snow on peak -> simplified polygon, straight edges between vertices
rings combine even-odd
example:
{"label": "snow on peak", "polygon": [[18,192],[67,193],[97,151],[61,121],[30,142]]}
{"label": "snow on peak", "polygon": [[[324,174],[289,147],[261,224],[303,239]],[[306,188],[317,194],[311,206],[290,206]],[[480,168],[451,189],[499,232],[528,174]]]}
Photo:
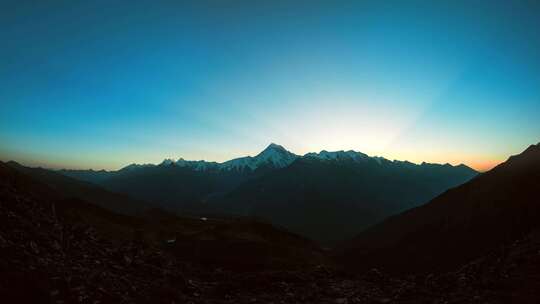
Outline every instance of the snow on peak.
{"label": "snow on peak", "polygon": [[283,147],[279,145],[272,143],[265,149],[254,158],[261,162],[265,162],[269,161],[276,165],[280,164],[284,164],[288,165],[298,157],[298,156],[288,151]]}
{"label": "snow on peak", "polygon": [[189,167],[193,169],[201,171],[202,170],[212,169],[218,167],[219,164],[215,162],[209,162],[202,160],[194,161],[184,160],[183,158],[179,158],[175,163],[177,166],[184,167]]}
{"label": "snow on peak", "polygon": [[164,159],[160,165],[165,166],[166,166],[170,165],[174,163],[174,160],[170,159],[165,159],[165,161]]}
{"label": "snow on peak", "polygon": [[270,143],[263,151],[263,152],[267,150],[273,150],[287,152],[291,153],[282,146],[274,143]]}
{"label": "snow on peak", "polygon": [[[271,142],[265,149],[255,156],[249,156],[237,158],[221,163],[201,161],[191,161],[180,158],[174,163],[178,166],[191,168],[195,170],[221,169],[226,170],[255,170],[260,167],[267,165],[276,168],[283,168],[288,166],[297,159],[301,157],[287,150],[282,146]],[[359,161],[369,159],[368,155],[352,150],[346,151],[342,151],[329,152],[325,150],[318,153],[308,153],[302,157],[312,157],[325,160],[346,160]],[[164,163],[170,164],[172,160],[164,160]]]}
{"label": "snow on peak", "polygon": [[311,152],[313,153],[308,153],[303,157],[309,157],[321,159],[326,160],[348,160],[359,161],[364,160],[369,158],[369,156],[363,153],[351,150],[347,151],[343,151],[343,150],[331,152],[324,150],[320,151],[322,152],[317,153]]}
{"label": "snow on peak", "polygon": [[254,170],[258,168],[263,165],[267,164],[277,168],[282,168],[287,166],[291,164],[294,160],[298,158],[299,156],[286,150],[285,148],[277,144],[271,143],[270,145],[257,155],[254,157],[248,156],[235,159],[225,162],[222,165],[223,168],[228,169],[241,169],[248,168]]}
{"label": "snow on peak", "polygon": [[[361,152],[351,150],[345,151],[343,150],[330,152],[323,150],[318,153],[313,152],[300,156],[293,153],[287,150],[282,146],[271,142],[264,150],[255,156],[249,156],[237,158],[220,163],[201,160],[194,161],[181,158],[175,161],[172,159],[166,159],[162,161],[160,165],[167,166],[174,164],[179,167],[184,167],[199,171],[212,170],[255,170],[263,166],[269,166],[275,168],[283,168],[288,166],[299,158],[307,158],[318,159],[328,161],[335,161],[374,162],[380,165],[393,165],[410,167],[417,166],[442,166],[444,165],[430,164],[424,162],[418,165],[405,161],[390,161],[385,158],[376,156],[371,157]],[[120,170],[133,170],[141,168],[157,166],[152,164],[130,164]],[[461,165],[456,167],[472,169],[464,165]]]}

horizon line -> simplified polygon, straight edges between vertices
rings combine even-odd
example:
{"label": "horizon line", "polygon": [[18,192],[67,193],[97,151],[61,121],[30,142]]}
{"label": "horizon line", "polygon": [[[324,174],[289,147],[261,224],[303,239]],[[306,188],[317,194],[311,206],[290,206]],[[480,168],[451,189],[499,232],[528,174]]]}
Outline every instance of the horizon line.
{"label": "horizon line", "polygon": [[[336,153],[334,152],[352,152],[364,154],[371,158],[381,158],[391,162],[408,162],[417,165],[423,164],[421,163],[439,165],[450,165],[454,167],[462,165],[466,166],[480,173],[483,173],[489,171],[504,161],[504,160],[493,164],[488,168],[476,168],[464,162],[456,163],[454,164],[450,162],[433,162],[425,161],[417,162],[404,159],[389,158],[377,155],[370,155],[357,150],[350,149],[346,150],[335,150],[331,151],[323,149],[318,152],[307,152],[303,154],[297,154],[287,149],[281,145],[271,142],[264,149],[257,153],[253,154],[235,157],[224,161],[216,161],[201,159],[185,159],[182,157],[173,158],[169,157],[164,157],[162,161],[157,163],[148,162],[144,163],[130,162],[123,165],[115,169],[113,168],[102,168],[98,169],[94,167],[71,166],[67,165],[56,165],[46,161],[35,160],[7,159],[4,158],[0,161],[7,163],[12,161],[28,167],[39,168],[54,170],[81,170],[104,171],[112,172],[114,171],[118,171],[130,165],[150,165],[157,166],[161,164],[166,160],[171,160],[175,162],[181,159],[187,161],[194,161],[192,162],[202,161],[210,163],[222,164],[232,160],[249,157],[255,157],[267,149],[273,146],[281,147],[288,152],[300,157],[304,157],[308,154],[314,153],[319,154],[322,152]],[[513,155],[508,155],[506,159],[507,159]]]}

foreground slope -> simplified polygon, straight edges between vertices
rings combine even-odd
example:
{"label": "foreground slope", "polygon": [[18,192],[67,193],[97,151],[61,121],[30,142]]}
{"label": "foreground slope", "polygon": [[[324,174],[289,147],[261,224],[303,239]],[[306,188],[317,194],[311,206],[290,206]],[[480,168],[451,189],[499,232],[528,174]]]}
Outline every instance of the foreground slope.
{"label": "foreground slope", "polygon": [[[167,242],[167,248],[195,261],[206,259],[204,263],[214,263],[214,260],[222,262],[223,267],[230,261],[235,267],[258,266],[257,263],[267,263],[271,257],[272,261],[287,264],[290,257],[289,264],[299,265],[319,255],[319,247],[312,241],[266,223],[250,218],[212,218],[180,217],[155,208],[140,211],[135,215],[127,215],[114,212],[109,208],[100,206],[87,198],[97,199],[94,195],[86,196],[74,191],[72,183],[78,184],[76,180],[61,176],[62,183],[53,183],[49,180],[57,175],[46,170],[28,168],[11,163],[7,165],[0,163],[0,171],[2,175],[2,186],[30,197],[35,203],[41,205],[66,221],[92,225],[107,235],[120,239],[132,240],[135,236],[150,245],[162,245]],[[108,195],[107,199],[124,199],[123,195],[118,195],[101,190]],[[262,250],[263,254],[250,256],[243,251]],[[210,252],[204,252],[205,246],[220,251],[220,255]],[[243,256],[243,261],[238,257]]]}
{"label": "foreground slope", "polygon": [[54,188],[11,166],[0,163],[0,295],[3,300],[23,302],[76,301],[91,299],[108,302],[146,302],[155,300],[169,303],[193,296],[197,288],[195,284],[185,278],[186,269],[191,269],[191,276],[198,277],[215,268],[221,269],[222,273],[283,269],[296,269],[323,262],[322,254],[313,242],[267,224],[248,219],[214,219],[182,218],[157,210],[151,210],[138,217],[117,214],[77,198],[70,198],[61,192],[63,188]]}
{"label": "foreground slope", "polygon": [[[312,265],[321,262],[311,242],[266,224],[250,220],[236,221],[224,219],[195,219],[181,218],[156,210],[149,211],[142,217],[119,215],[77,199],[66,199],[64,194],[0,162],[0,299],[7,303],[258,303],[426,303],[538,303],[538,286],[540,238],[528,238],[515,243],[506,250],[482,257],[464,266],[456,272],[425,276],[408,276],[404,278],[394,278],[375,270],[359,275],[345,275],[324,265]],[[198,243],[210,246],[191,247]]]}
{"label": "foreground slope", "polygon": [[390,218],[362,233],[343,247],[340,256],[350,268],[365,269],[372,267],[380,267],[387,270],[403,272],[416,271],[429,271],[451,269],[498,246],[504,245],[528,234],[540,227],[540,144],[531,146],[522,153],[511,157],[506,162],[462,185],[446,192],[425,205]]}

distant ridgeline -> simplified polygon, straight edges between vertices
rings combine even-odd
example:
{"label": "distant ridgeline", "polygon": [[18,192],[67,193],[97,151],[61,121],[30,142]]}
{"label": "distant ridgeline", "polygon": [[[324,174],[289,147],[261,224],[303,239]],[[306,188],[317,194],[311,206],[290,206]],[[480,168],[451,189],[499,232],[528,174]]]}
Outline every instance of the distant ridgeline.
{"label": "distant ridgeline", "polygon": [[423,163],[418,165],[409,162],[393,161],[352,151],[309,153],[301,157],[288,151],[280,145],[271,144],[255,157],[243,157],[220,163],[203,161],[165,160],[159,165],[147,164],[143,165],[133,164],[116,171],[70,170],[59,170],[64,175],[99,185],[111,191],[126,194],[136,199],[151,202],[154,206],[178,213],[243,215],[260,217],[298,233],[320,241],[333,242],[353,236],[361,230],[395,213],[423,204],[448,189],[460,185],[479,173],[464,165],[455,166]]}

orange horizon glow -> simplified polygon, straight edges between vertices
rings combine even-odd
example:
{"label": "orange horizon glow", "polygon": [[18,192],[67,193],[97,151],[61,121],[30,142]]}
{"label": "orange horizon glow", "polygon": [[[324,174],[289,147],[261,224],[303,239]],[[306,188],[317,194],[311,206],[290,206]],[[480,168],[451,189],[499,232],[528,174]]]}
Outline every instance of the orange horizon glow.
{"label": "orange horizon glow", "polygon": [[[120,162],[114,154],[107,162],[102,162],[96,158],[92,161],[79,162],[74,159],[55,159],[49,162],[42,160],[36,155],[30,155],[18,154],[17,157],[10,157],[9,154],[1,153],[1,160],[5,162],[13,160],[27,166],[36,167],[41,167],[53,169],[76,169],[85,170],[89,169],[115,171],[133,163],[144,164],[148,163],[157,164],[161,163],[164,159],[169,158],[174,159],[183,158],[187,160],[201,160],[222,162],[241,157],[257,155],[262,149],[252,152],[234,151],[237,153],[228,153],[226,156],[218,157],[216,153],[207,158],[203,157],[205,153],[201,153],[202,155],[193,157],[192,152],[185,155],[173,155],[163,154],[164,156],[147,155],[141,158],[142,155],[123,155]],[[477,155],[474,158],[469,155],[456,153],[447,155],[443,153],[425,153],[406,151],[401,153],[379,152],[381,153],[364,151],[357,149],[324,149],[328,151],[349,150],[365,153],[371,157],[382,157],[391,161],[395,160],[400,161],[408,161],[417,164],[421,164],[422,162],[438,164],[450,164],[454,166],[462,164],[466,165],[479,172],[486,172],[503,162],[512,155],[505,157],[489,157],[483,158]],[[301,149],[300,151],[283,146],[288,150],[301,156],[311,152],[319,152],[323,149],[319,149],[307,150]]]}

